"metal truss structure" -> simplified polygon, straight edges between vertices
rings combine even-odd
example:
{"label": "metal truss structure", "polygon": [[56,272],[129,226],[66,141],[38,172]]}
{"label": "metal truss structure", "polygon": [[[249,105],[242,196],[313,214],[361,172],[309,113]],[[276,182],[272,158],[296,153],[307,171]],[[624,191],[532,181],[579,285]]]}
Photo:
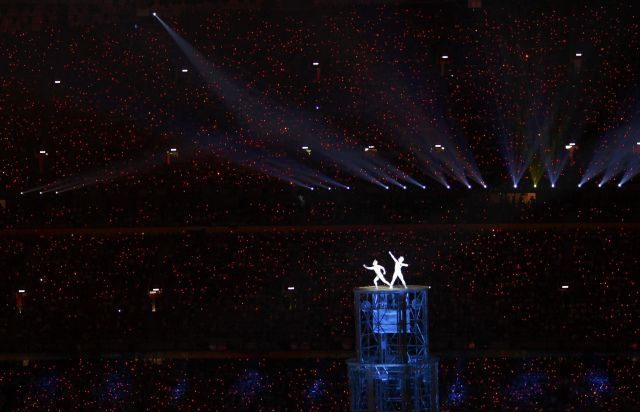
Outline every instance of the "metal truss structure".
{"label": "metal truss structure", "polygon": [[410,286],[406,288],[384,288],[368,287],[358,288],[354,291],[357,346],[357,358],[348,362],[351,391],[351,409],[358,412],[369,411],[434,411],[438,410],[437,389],[437,361],[430,358],[428,351],[428,288],[424,286]]}

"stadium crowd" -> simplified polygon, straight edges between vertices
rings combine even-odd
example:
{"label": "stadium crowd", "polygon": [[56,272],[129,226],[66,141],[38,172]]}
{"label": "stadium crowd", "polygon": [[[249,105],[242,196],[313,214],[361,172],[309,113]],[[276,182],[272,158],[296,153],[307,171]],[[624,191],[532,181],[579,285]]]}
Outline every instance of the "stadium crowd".
{"label": "stadium crowd", "polygon": [[[229,213],[233,207],[216,208],[216,201],[245,193],[251,202],[284,190],[293,195],[290,183],[265,174],[261,156],[287,158],[352,186],[372,185],[353,176],[340,161],[320,156],[320,147],[310,147],[310,156],[299,148],[310,144],[351,150],[374,146],[373,155],[432,186],[444,187],[433,176],[441,171],[421,155],[439,141],[456,154],[453,167],[480,173],[491,188],[508,189],[514,176],[522,175],[524,188],[547,187],[550,172],[560,188],[575,188],[598,148],[620,145],[611,134],[633,121],[634,96],[627,91],[638,82],[638,23],[633,17],[632,6],[621,3],[616,8],[572,8],[545,13],[532,6],[526,13],[536,14],[535,29],[510,6],[496,7],[489,13],[461,10],[454,21],[438,8],[399,6],[329,8],[322,14],[292,11],[279,13],[236,11],[167,17],[168,22],[212,62],[220,74],[209,86],[154,18],[133,16],[117,23],[47,27],[42,30],[0,34],[3,92],[0,96],[0,136],[3,145],[0,193],[18,222],[66,221],[60,216],[79,215],[76,202],[102,216],[105,225],[125,212],[133,224],[144,224],[168,198],[182,197],[183,204],[198,203],[193,214]],[[47,207],[44,220],[32,213],[48,203],[64,205],[68,209]],[[238,107],[230,91],[237,91],[246,107]],[[447,178],[454,187],[464,187],[450,172]],[[564,147],[569,141],[578,142],[569,155]],[[43,185],[55,188],[38,198]],[[129,203],[133,195],[137,201],[133,211]],[[19,193],[34,190],[21,200]],[[276,206],[266,210],[277,215]]]}
{"label": "stadium crowd", "polygon": [[[74,410],[81,404],[83,410],[226,410],[287,411],[300,410],[336,412],[349,410],[349,401],[345,362],[340,360],[273,360],[265,359],[217,360],[115,359],[109,360],[7,362],[0,363],[0,409],[32,411],[45,409]],[[638,401],[635,378],[639,371],[638,361],[628,358],[604,358],[600,357],[576,358],[481,358],[443,358],[439,360],[440,369],[439,396],[440,411],[453,411],[507,409],[545,410],[633,410]]]}
{"label": "stadium crowd", "polygon": [[[353,288],[371,283],[372,276],[361,267],[376,258],[391,271],[387,250],[406,257],[408,284],[429,284],[429,350],[442,354],[440,395],[442,410],[524,409],[539,410],[628,410],[637,405],[637,362],[626,354],[638,352],[638,335],[638,178],[617,189],[618,176],[639,164],[635,133],[640,43],[637,4],[582,5],[502,2],[464,10],[453,2],[397,5],[247,10],[169,13],[159,16],[210,62],[211,72],[201,73],[155,17],[113,13],[107,21],[43,23],[39,30],[0,32],[0,338],[1,356],[44,353],[66,359],[0,363],[0,410],[84,409],[89,410],[346,410],[349,399],[344,360],[264,360],[262,355],[281,351],[292,354],[353,352]],[[622,356],[520,359],[457,357],[475,351],[607,352]],[[127,353],[204,351],[236,357],[222,361],[141,360]],[[358,177],[370,163],[389,173],[390,191]],[[392,186],[405,173],[423,185]],[[610,167],[618,168],[601,190],[596,183]],[[319,177],[332,188],[303,186]],[[578,182],[591,172],[591,180],[578,190]],[[97,359],[108,352],[119,359]]]}
{"label": "stadium crowd", "polygon": [[352,288],[370,284],[371,274],[360,267],[376,258],[391,271],[391,263],[385,261],[388,249],[404,256],[410,265],[405,276],[409,283],[431,285],[430,318],[432,351],[481,348],[621,351],[637,349],[638,317],[636,281],[638,230],[618,227],[523,229],[455,229],[454,225],[431,229],[363,227],[347,229],[317,227],[313,230],[282,229],[209,233],[200,230],[162,234],[67,234],[0,238],[4,262],[0,332],[6,337],[0,344],[2,350],[58,351],[179,350],[221,349],[269,351],[288,349],[350,349],[353,342]]}

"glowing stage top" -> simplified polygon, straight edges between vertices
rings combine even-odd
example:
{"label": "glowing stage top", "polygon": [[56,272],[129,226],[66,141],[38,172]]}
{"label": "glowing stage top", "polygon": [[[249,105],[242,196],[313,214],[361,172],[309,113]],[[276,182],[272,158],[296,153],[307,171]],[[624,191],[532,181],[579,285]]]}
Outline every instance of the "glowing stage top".
{"label": "glowing stage top", "polygon": [[381,287],[371,286],[359,287],[354,289],[354,293],[391,293],[414,292],[421,291],[430,289],[430,286],[422,285],[407,285],[406,287],[402,286],[398,287]]}

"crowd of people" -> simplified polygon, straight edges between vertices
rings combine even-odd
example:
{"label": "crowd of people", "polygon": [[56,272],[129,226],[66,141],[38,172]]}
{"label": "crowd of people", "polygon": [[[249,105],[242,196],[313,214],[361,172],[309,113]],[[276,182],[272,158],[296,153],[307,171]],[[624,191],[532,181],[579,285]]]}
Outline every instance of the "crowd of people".
{"label": "crowd of people", "polygon": [[[634,353],[638,352],[638,209],[637,178],[618,188],[619,176],[638,167],[637,92],[640,43],[637,5],[530,5],[493,2],[485,7],[461,8],[455,3],[401,4],[248,10],[182,11],[159,16],[111,14],[105,21],[42,23],[39,29],[0,32],[0,262],[0,354],[44,353],[66,359],[0,363],[0,409],[167,410],[346,410],[349,399],[344,360],[244,360],[240,355],[350,353],[354,350],[353,288],[371,284],[373,274],[362,267],[376,259],[391,272],[388,250],[404,258],[406,282],[429,285],[429,348],[442,356],[439,392],[442,410],[499,409],[628,409],[637,404],[637,363],[628,357],[515,359],[455,357],[473,350]],[[235,358],[222,361],[138,360],[123,353],[209,351]],[[86,359],[104,353],[118,354],[119,360]]]}
{"label": "crowd of people", "polygon": [[[34,411],[43,409],[74,410],[80,405],[82,410],[223,410],[288,411],[299,410],[336,412],[349,410],[349,397],[346,365],[343,360],[291,360],[245,359],[218,361],[214,360],[128,359],[108,360],[4,362],[0,364],[0,409]],[[536,357],[514,358],[451,358],[440,358],[438,389],[440,410],[451,411],[509,409],[540,410],[633,410],[638,402],[635,379],[639,372],[638,362],[630,358],[604,358],[600,357],[562,358]]]}
{"label": "crowd of people", "polygon": [[2,280],[0,331],[5,337],[0,344],[3,350],[78,351],[201,349],[257,350],[308,349],[336,350],[353,348],[353,288],[371,284],[374,275],[361,267],[375,259],[392,272],[389,250],[409,263],[405,276],[409,284],[430,284],[430,326],[432,351],[489,348],[622,351],[637,349],[638,318],[636,279],[638,230],[621,227],[503,229],[489,225],[480,228],[420,227],[287,228],[265,231],[261,228],[210,233],[201,230],[161,234],[65,234],[1,238],[5,271]]}
{"label": "crowd of people", "polygon": [[[297,171],[310,169],[360,190],[371,185],[389,203],[389,194],[359,176],[333,149],[351,151],[375,146],[367,155],[417,178],[431,190],[444,189],[443,180],[460,192],[470,182],[475,192],[483,188],[473,177],[475,173],[492,188],[510,188],[515,177],[527,192],[549,187],[549,173],[559,189],[577,191],[577,185],[598,149],[619,145],[615,130],[632,127],[634,102],[626,91],[638,80],[636,21],[623,3],[615,8],[580,8],[544,13],[538,10],[518,11],[507,6],[486,11],[459,10],[457,20],[425,7],[336,8],[320,14],[305,12],[229,12],[165,17],[168,23],[211,62],[216,71],[213,81],[198,71],[154,17],[132,17],[119,22],[0,34],[4,91],[0,98],[0,135],[3,143],[0,199],[6,199],[13,223],[75,222],[79,215],[99,216],[103,224],[126,221],[136,224],[173,218],[183,208],[170,203],[195,204],[179,222],[222,219],[234,206],[218,207],[218,202],[237,195],[278,218],[278,205],[263,206],[264,198],[285,191],[284,201],[298,203],[297,195],[308,196],[310,191],[266,167],[265,158],[286,159],[294,166],[287,176],[300,180]],[[535,15],[535,29],[517,13]],[[442,156],[429,152],[439,143],[444,146]],[[332,196],[341,197],[345,189],[333,185]],[[421,188],[405,182],[414,194]],[[564,145],[577,142],[569,154]],[[172,198],[163,214],[167,196]],[[78,203],[88,210],[80,214]]]}

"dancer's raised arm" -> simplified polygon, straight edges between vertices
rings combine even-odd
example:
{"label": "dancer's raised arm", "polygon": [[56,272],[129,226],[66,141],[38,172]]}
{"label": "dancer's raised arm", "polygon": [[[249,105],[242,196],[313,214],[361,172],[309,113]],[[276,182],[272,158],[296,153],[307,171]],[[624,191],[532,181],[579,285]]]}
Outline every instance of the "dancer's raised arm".
{"label": "dancer's raised arm", "polygon": [[391,251],[388,252],[389,254],[396,263],[397,261],[397,260],[394,255],[393,255]]}

